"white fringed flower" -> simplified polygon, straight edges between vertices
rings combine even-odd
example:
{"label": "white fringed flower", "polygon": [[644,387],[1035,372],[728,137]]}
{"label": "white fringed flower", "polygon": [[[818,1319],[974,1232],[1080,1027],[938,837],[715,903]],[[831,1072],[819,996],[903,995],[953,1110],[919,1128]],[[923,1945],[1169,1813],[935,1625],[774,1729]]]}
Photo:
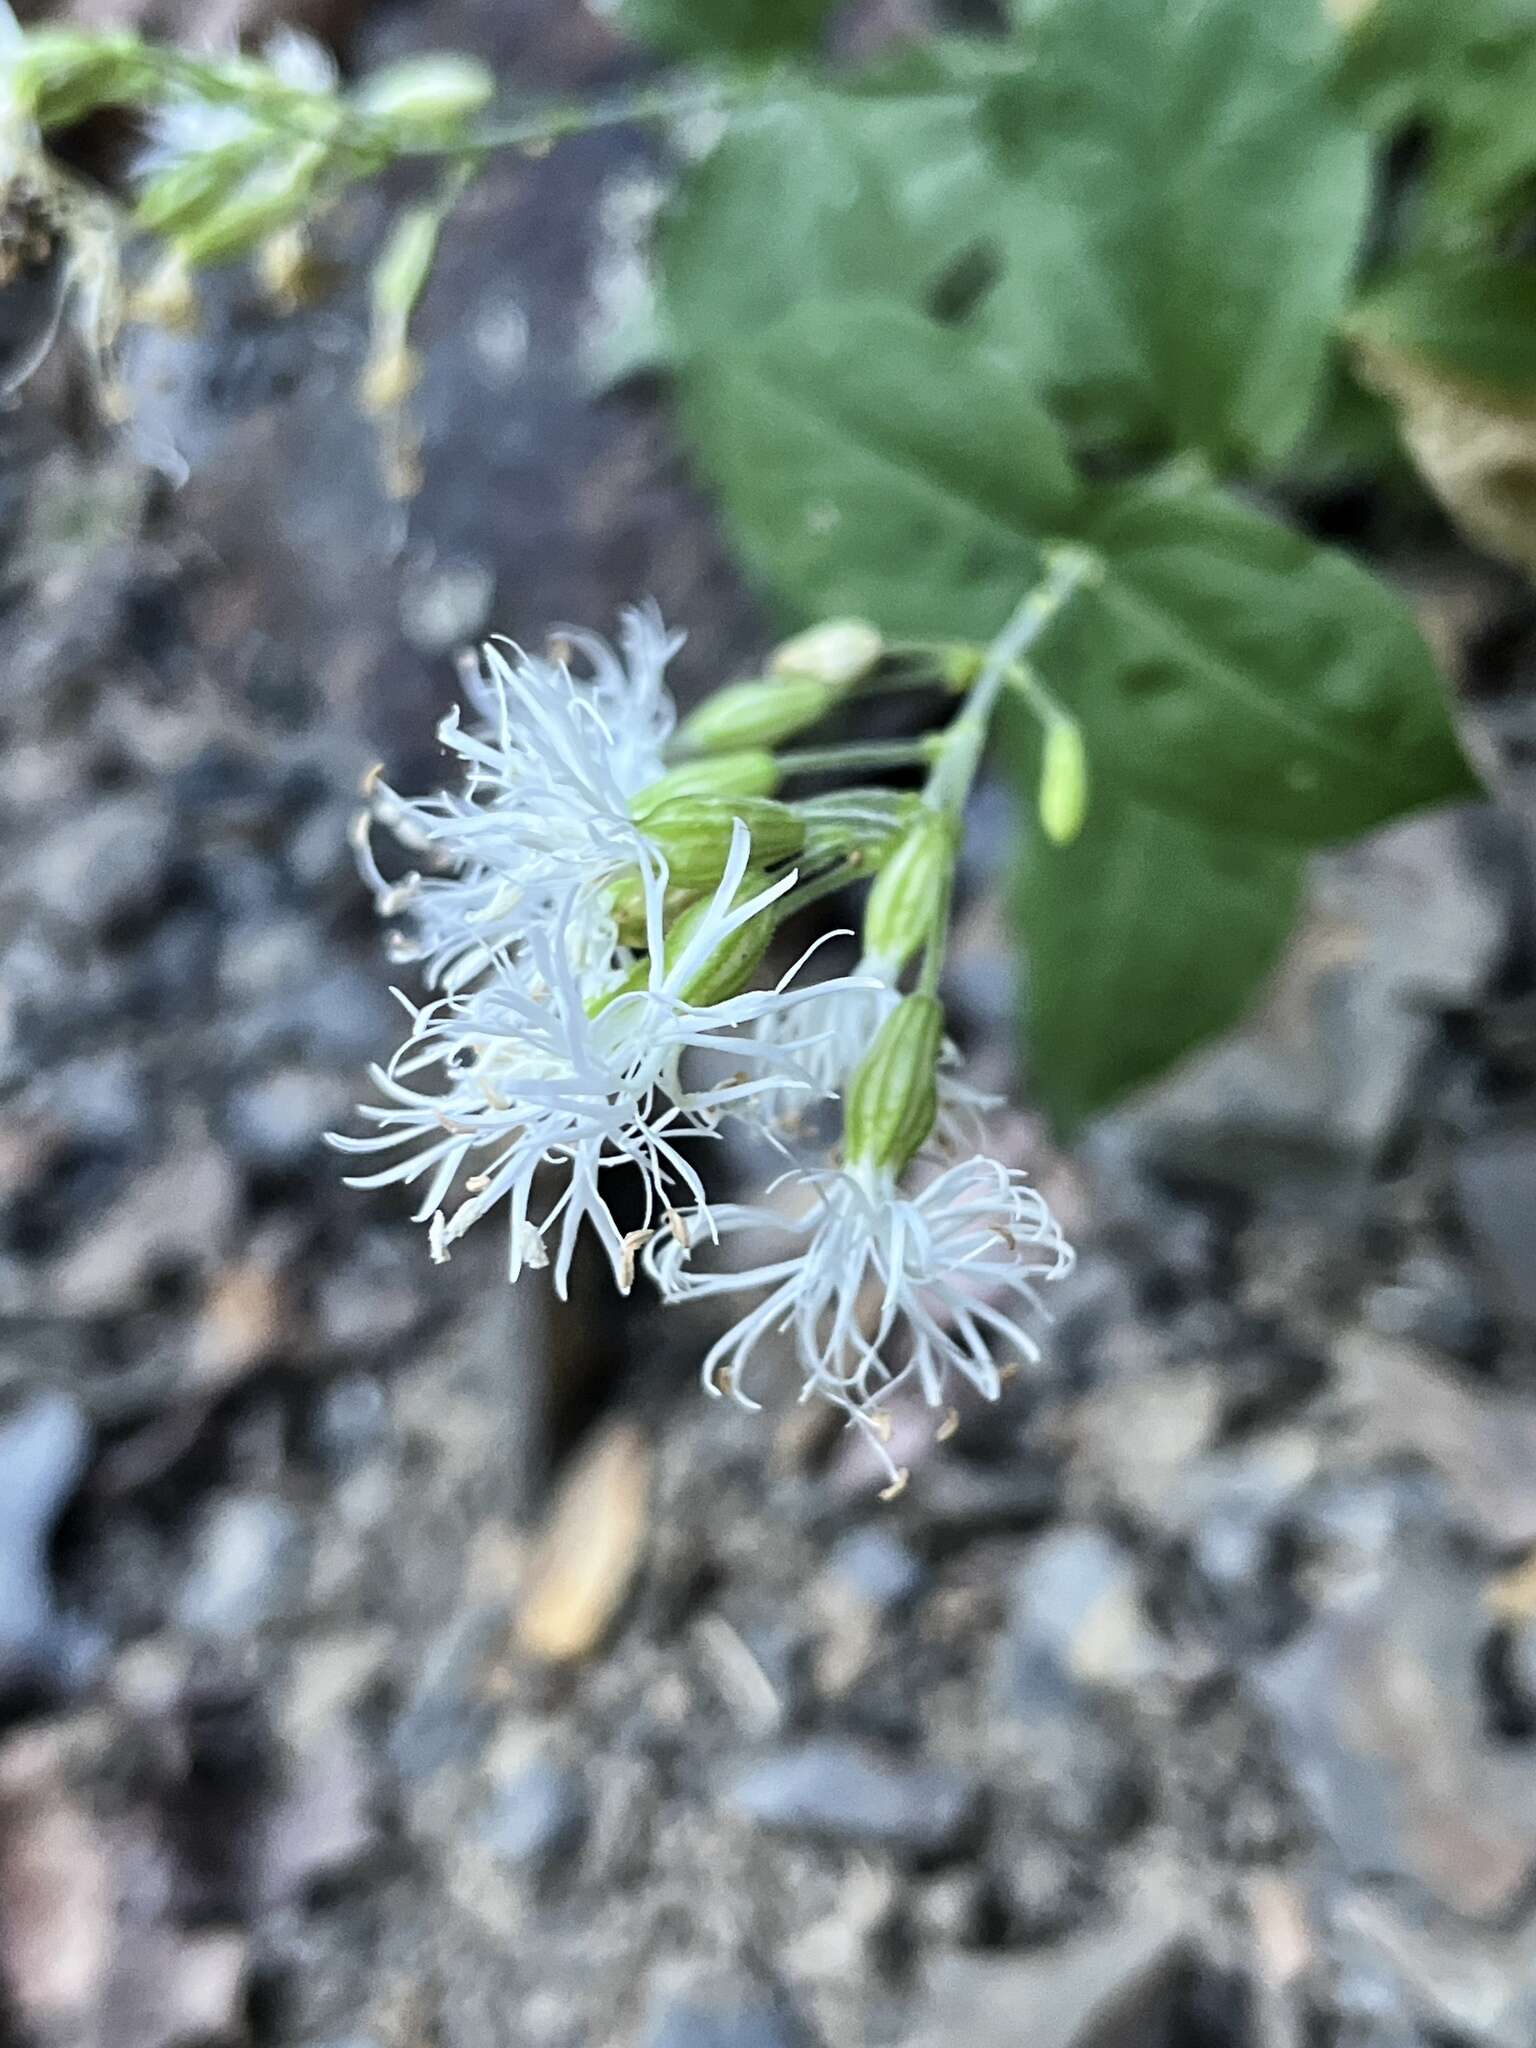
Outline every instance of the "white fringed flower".
{"label": "white fringed flower", "polygon": [[[795,1131],[811,1103],[844,1097],[852,1075],[885,1022],[902,1000],[897,984],[899,969],[874,954],[864,953],[848,979],[812,990],[803,1016],[796,1017],[796,1029],[811,1039],[800,1062],[811,1086],[766,1093],[757,1107],[763,1121]],[[952,1040],[944,1040],[937,1072],[937,1112],[933,1135],[940,1148],[952,1152],[980,1142],[985,1116],[998,1107],[1002,1098],[973,1087],[961,1075],[962,1056]],[[772,1045],[782,1021],[770,1015],[756,1027],[756,1036]]]}
{"label": "white fringed flower", "polygon": [[[803,993],[784,986],[700,1002],[688,994],[737,934],[795,884],[793,873],[738,903],[751,852],[748,831],[738,824],[720,885],[678,943],[663,937],[665,867],[651,854],[642,863],[649,955],[638,985],[595,997],[590,975],[573,961],[568,929],[584,915],[579,890],[521,936],[525,957],[519,973],[498,953],[487,978],[414,1011],[410,1038],[374,1079],[387,1101],[362,1110],[379,1131],[370,1137],[332,1137],[338,1148],[352,1153],[401,1152],[389,1165],[350,1182],[359,1187],[427,1181],[416,1220],[432,1222],[434,1256],[445,1257],[451,1244],[492,1207],[505,1202],[510,1215],[509,1277],[546,1260],[545,1235],[558,1225],[553,1274],[563,1296],[580,1226],[589,1217],[607,1251],[621,1290],[629,1287],[637,1248],[650,1234],[658,1210],[671,1217],[678,1189],[705,1229],[710,1228],[706,1191],[679,1143],[713,1133],[719,1116],[782,1084],[800,1048],[788,1030],[771,1049],[757,1044],[740,1028],[804,1003]],[[609,1208],[601,1181],[605,1170],[625,1164],[640,1172],[646,1228],[625,1236]],[[690,1090],[680,1068],[689,1051],[724,1053],[735,1065],[730,1079]],[[564,1185],[536,1221],[532,1213],[535,1174],[546,1165],[564,1174]],[[463,1170],[474,1164],[451,1215],[442,1207]],[[414,1078],[433,1069],[439,1085],[425,1090]]]}
{"label": "white fringed flower", "polygon": [[[429,985],[459,990],[498,956],[514,959],[520,942],[560,905],[567,953],[577,968],[599,974],[614,959],[615,931],[600,885],[643,857],[643,841],[629,817],[630,799],[663,773],[663,751],[676,719],[664,669],[681,643],[649,604],[622,615],[620,655],[598,637],[566,629],[558,638],[585,659],[589,673],[576,679],[566,662],[486,647],[482,666],[467,668],[463,683],[474,721],[466,725],[455,709],[438,728],[441,741],[463,766],[463,788],[421,801],[407,800],[375,778],[355,833],[359,862],[381,914],[406,920],[393,942],[394,957],[419,961]],[[370,824],[382,824],[434,870],[387,881],[374,858]]]}
{"label": "white fringed flower", "polygon": [[804,1382],[802,1397],[825,1396],[864,1427],[896,1486],[903,1479],[885,1447],[884,1399],[898,1386],[914,1380],[928,1406],[946,1406],[956,1374],[993,1400],[1002,1380],[993,1347],[1033,1364],[1041,1353],[1026,1323],[1044,1313],[1036,1284],[1063,1277],[1075,1257],[1041,1195],[1001,1162],[980,1156],[949,1168],[913,1194],[902,1193],[891,1173],[867,1167],[793,1175],[809,1199],[805,1212],[797,1218],[758,1206],[718,1205],[708,1223],[713,1238],[766,1230],[789,1236],[795,1248],[777,1261],[739,1272],[699,1272],[691,1268],[693,1221],[652,1238],[645,1264],[671,1302],[766,1288],[768,1295],[714,1345],[702,1363],[705,1387],[754,1408],[744,1386],[758,1348],[775,1333],[792,1333]]}

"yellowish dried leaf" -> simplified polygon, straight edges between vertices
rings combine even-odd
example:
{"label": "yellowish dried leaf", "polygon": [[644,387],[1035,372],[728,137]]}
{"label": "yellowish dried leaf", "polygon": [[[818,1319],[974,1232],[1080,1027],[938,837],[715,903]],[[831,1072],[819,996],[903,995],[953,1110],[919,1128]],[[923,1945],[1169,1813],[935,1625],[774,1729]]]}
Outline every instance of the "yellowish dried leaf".
{"label": "yellowish dried leaf", "polygon": [[516,1644],[525,1655],[543,1663],[563,1663],[589,1656],[604,1641],[636,1578],[645,1551],[652,1472],[652,1455],[641,1432],[630,1424],[616,1424],[595,1438],[569,1471],[550,1508],[534,1548],[515,1629]]}
{"label": "yellowish dried leaf", "polygon": [[1363,377],[1397,407],[1405,444],[1431,489],[1470,537],[1485,548],[1536,575],[1536,402],[1522,402],[1377,342],[1361,343],[1356,350]]}

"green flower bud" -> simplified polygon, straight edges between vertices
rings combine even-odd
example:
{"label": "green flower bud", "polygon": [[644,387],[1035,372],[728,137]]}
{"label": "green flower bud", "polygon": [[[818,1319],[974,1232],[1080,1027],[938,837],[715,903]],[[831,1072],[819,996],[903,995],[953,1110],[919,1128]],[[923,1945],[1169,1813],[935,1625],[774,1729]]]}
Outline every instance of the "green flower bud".
{"label": "green flower bud", "polygon": [[670,770],[631,799],[631,814],[638,822],[658,806],[682,796],[704,796],[726,798],[771,796],[779,783],[779,771],[771,754],[763,750],[745,750],[684,763]]}
{"label": "green flower bud", "polygon": [[[649,942],[645,894],[638,868],[629,868],[608,887],[607,900],[615,918],[619,942],[625,946],[643,950]],[[697,901],[701,892],[696,888],[668,887],[663,900],[663,921],[669,924]]]}
{"label": "green flower bud", "polygon": [[375,319],[404,321],[411,314],[429,277],[437,249],[440,223],[437,211],[432,207],[411,207],[399,214],[374,264],[369,283]]}
{"label": "green flower bud", "polygon": [[901,842],[922,806],[916,793],[867,788],[806,799],[794,807],[805,828],[804,863],[808,869],[835,860],[851,860],[873,874]]}
{"label": "green flower bud", "polygon": [[738,820],[749,830],[753,860],[758,867],[771,867],[796,856],[804,845],[805,827],[790,807],[765,798],[678,797],[648,811],[642,823],[645,834],[666,859],[670,882],[683,887],[706,888],[717,884],[724,870]]}
{"label": "green flower bud", "polygon": [[871,891],[864,917],[863,934],[865,949],[902,967],[925,944],[946,912],[955,861],[956,831],[953,822],[943,813],[921,806],[919,817],[885,861]]}
{"label": "green flower bud", "polygon": [[937,1111],[937,1073],[944,1035],[944,1012],[938,998],[917,993],[904,998],[885,1020],[849,1081],[845,1115],[845,1153],[850,1166],[866,1165],[899,1176],[931,1134]]}
{"label": "green flower bud", "polygon": [[410,58],[384,67],[363,79],[351,99],[355,110],[371,118],[415,126],[454,126],[483,109],[495,95],[495,77],[485,65],[471,58],[450,53],[432,53]]}
{"label": "green flower bud", "polygon": [[135,224],[149,233],[171,238],[193,228],[256,170],[271,144],[265,136],[254,136],[173,162],[146,182],[134,208]]}
{"label": "green flower bud", "polygon": [[1082,828],[1088,805],[1087,758],[1080,730],[1072,719],[1052,719],[1045,728],[1037,811],[1044,831],[1053,844],[1066,845],[1075,840]]}
{"label": "green flower bud", "polygon": [[830,685],[811,677],[790,677],[745,681],[725,686],[707,699],[680,727],[680,738],[688,747],[702,752],[774,746],[823,719],[838,695]]}
{"label": "green flower bud", "polygon": [[787,640],[775,650],[768,665],[775,676],[808,677],[842,690],[858,682],[870,673],[884,654],[884,641],[878,629],[868,622],[856,619],[826,621]]}
{"label": "green flower bud", "polygon": [[[726,1001],[743,991],[751,981],[773,937],[777,923],[777,905],[770,905],[723,941],[681,992],[685,1002],[700,1008]],[[715,913],[711,899],[701,899],[684,912],[667,932],[666,946],[669,962],[680,953],[703,920]],[[734,899],[738,905],[763,891],[767,879],[760,871],[748,870]]]}
{"label": "green flower bud", "polygon": [[199,223],[186,228],[174,238],[187,261],[195,266],[224,262],[243,255],[306,211],[328,154],[324,144],[309,142],[290,147],[286,155],[269,161]]}

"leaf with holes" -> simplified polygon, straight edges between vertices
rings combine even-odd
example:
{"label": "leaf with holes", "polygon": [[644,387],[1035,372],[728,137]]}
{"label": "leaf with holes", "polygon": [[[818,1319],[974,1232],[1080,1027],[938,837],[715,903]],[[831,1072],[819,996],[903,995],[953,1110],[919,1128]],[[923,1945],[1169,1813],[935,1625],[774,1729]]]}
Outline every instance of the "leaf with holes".
{"label": "leaf with holes", "polygon": [[788,99],[740,112],[714,151],[685,175],[658,238],[663,295],[669,326],[697,378],[705,378],[718,349],[756,335],[803,300],[868,293],[915,309],[961,311],[988,281],[996,240],[991,219],[1009,202],[975,118],[984,84],[1018,68],[1021,58],[1004,43],[941,38],[831,89],[807,88]]}
{"label": "leaf with holes", "polygon": [[1087,431],[1156,446],[1201,448],[1223,465],[1275,462],[1300,438],[1318,398],[1332,326],[1341,311],[1364,231],[1370,173],[1368,140],[1330,93],[1335,37],[1317,0],[1013,0],[1012,11],[1028,67],[987,87],[984,118],[1010,191],[1006,266],[983,311],[988,328],[1024,351],[1037,388],[1050,392]]}

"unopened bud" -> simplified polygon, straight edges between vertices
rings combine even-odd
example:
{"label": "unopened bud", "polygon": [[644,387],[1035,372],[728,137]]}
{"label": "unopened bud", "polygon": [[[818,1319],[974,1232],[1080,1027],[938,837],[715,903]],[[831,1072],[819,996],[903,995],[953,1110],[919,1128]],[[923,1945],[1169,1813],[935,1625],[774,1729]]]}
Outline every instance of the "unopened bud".
{"label": "unopened bud", "polygon": [[182,228],[174,238],[186,259],[195,266],[229,261],[248,252],[268,237],[301,216],[309,204],[327,154],[324,144],[305,142],[289,148],[285,156],[267,160],[258,176],[252,177],[201,221]]}
{"label": "unopened bud", "polygon": [[354,109],[370,118],[413,125],[438,126],[459,124],[483,109],[495,95],[496,85],[492,71],[474,59],[450,53],[420,55],[382,68],[362,80],[352,98]]}
{"label": "unopened bud", "polygon": [[768,798],[678,797],[647,812],[642,829],[666,861],[670,882],[690,889],[714,887],[724,872],[739,822],[750,834],[752,859],[758,867],[771,867],[796,856],[804,844],[805,828],[793,810]]}
{"label": "unopened bud", "polygon": [[406,320],[414,308],[429,277],[438,244],[440,222],[435,208],[409,207],[398,216],[374,264],[369,283],[375,318]]}
{"label": "unopened bud", "polygon": [[930,1135],[937,1114],[937,1074],[944,1033],[944,1012],[937,997],[917,994],[906,996],[888,1016],[849,1081],[845,1118],[845,1153],[850,1166],[867,1166],[899,1176]]}
{"label": "unopened bud", "polygon": [[682,725],[679,736],[688,747],[705,752],[733,749],[772,747],[820,721],[831,708],[838,694],[833,687],[812,677],[788,676],[779,678],[745,681],[726,686],[707,699]]}
{"label": "unopened bud", "polygon": [[1045,727],[1038,797],[1038,813],[1045,835],[1056,845],[1067,845],[1077,838],[1086,817],[1088,801],[1088,779],[1086,754],[1079,726],[1068,718],[1053,718]]}
{"label": "unopened bud", "polygon": [[920,806],[920,814],[885,861],[871,891],[864,916],[863,935],[866,950],[885,957],[903,967],[930,938],[946,911],[954,867],[956,839],[955,825],[945,814]]}
{"label": "unopened bud", "polygon": [[779,771],[771,754],[764,750],[744,750],[679,764],[642,790],[631,801],[631,814],[638,822],[665,803],[684,796],[731,798],[772,796],[779,780]]}
{"label": "unopened bud", "polygon": [[826,621],[783,642],[770,657],[769,668],[773,675],[807,677],[844,690],[869,674],[883,656],[884,642],[879,630],[868,622],[856,619]]}
{"label": "unopened bud", "polygon": [[[769,905],[720,942],[704,963],[692,973],[680,992],[686,1003],[701,1008],[730,1000],[749,985],[771,941],[777,925],[777,905]],[[705,898],[684,912],[666,934],[666,953],[669,964],[679,959],[704,919],[714,914],[713,902]],[[765,889],[766,879],[760,871],[748,871],[736,894],[737,905],[749,900]]]}

